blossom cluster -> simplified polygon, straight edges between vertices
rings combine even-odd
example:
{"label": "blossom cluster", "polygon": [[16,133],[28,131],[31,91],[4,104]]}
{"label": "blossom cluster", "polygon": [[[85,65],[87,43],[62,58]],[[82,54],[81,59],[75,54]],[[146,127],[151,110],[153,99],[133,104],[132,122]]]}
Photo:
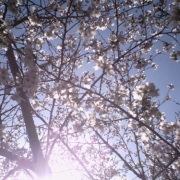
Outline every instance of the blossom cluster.
{"label": "blossom cluster", "polygon": [[154,83],[148,83],[148,82],[145,84],[141,84],[143,85],[136,86],[136,88],[134,92],[134,99],[142,101],[140,100],[143,100],[143,98],[152,97],[150,98],[159,96],[158,89],[156,89]]}
{"label": "blossom cluster", "polygon": [[178,28],[180,24],[180,9],[178,5],[178,3],[175,3],[171,5],[171,12],[172,20],[170,24],[171,25],[175,28]]}
{"label": "blossom cluster", "polygon": [[114,75],[115,71],[114,72],[114,68],[110,61],[109,60],[108,62],[109,58],[104,56],[100,56],[94,61],[96,62],[96,66],[94,68],[95,70],[102,69],[104,70],[106,74],[110,76],[113,75]]}
{"label": "blossom cluster", "polygon": [[6,67],[5,66],[2,68],[0,68],[0,83],[4,85],[6,85],[10,80],[9,73]]}
{"label": "blossom cluster", "polygon": [[8,0],[7,7],[8,5],[8,10],[14,14],[18,14],[18,5],[20,4],[19,0]]}

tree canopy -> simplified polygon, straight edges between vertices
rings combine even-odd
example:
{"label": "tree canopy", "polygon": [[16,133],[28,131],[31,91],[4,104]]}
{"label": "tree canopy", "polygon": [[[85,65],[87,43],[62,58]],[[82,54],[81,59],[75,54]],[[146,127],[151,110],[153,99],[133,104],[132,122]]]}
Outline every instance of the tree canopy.
{"label": "tree canopy", "polygon": [[179,112],[173,113],[170,103],[169,108],[171,112],[172,119],[166,119],[166,113],[160,109],[163,104],[174,102],[178,107],[180,104],[168,94],[174,89],[174,84],[167,84],[167,95],[162,97],[160,91],[154,82],[149,82],[145,72],[158,69],[157,58],[165,53],[173,63],[177,63],[180,55],[179,43],[180,39],[180,1],[156,0],[27,0],[0,0],[0,138],[0,173],[1,179],[46,179],[56,173],[58,177],[64,179],[60,171],[74,172],[79,175],[79,180],[115,180],[119,179],[162,180],[180,180],[180,127]]}

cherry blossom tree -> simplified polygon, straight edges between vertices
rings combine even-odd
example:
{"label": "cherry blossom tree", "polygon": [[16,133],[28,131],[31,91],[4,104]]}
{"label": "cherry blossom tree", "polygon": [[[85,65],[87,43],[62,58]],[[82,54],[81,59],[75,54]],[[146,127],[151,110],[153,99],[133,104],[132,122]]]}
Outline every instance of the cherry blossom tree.
{"label": "cherry blossom tree", "polygon": [[[60,178],[64,162],[67,162],[67,171],[75,171],[79,173],[82,179],[99,180],[127,179],[156,180],[172,180],[180,179],[180,128],[179,113],[173,114],[171,120],[167,119],[165,113],[160,110],[161,105],[172,101],[179,105],[175,100],[171,99],[169,93],[174,87],[173,83],[168,85],[167,93],[163,101],[158,99],[161,95],[159,90],[153,82],[148,82],[145,72],[151,69],[157,70],[158,65],[154,61],[163,53],[170,54],[169,61],[179,62],[180,50],[176,47],[180,45],[178,40],[180,31],[180,0],[171,1],[163,0],[158,1],[148,0],[41,0],[0,0],[0,119],[0,152],[1,162],[0,173],[1,179],[44,179],[51,176],[58,168]],[[161,50],[155,50],[158,46]]]}

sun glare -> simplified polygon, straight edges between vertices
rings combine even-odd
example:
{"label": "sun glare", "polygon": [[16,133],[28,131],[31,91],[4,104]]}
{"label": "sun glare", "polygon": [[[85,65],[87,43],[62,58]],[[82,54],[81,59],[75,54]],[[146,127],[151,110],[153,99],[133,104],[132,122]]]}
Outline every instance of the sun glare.
{"label": "sun glare", "polygon": [[75,172],[71,174],[70,172],[61,172],[59,173],[53,173],[51,177],[38,178],[37,180],[73,180],[71,179],[76,180],[80,180],[81,178],[80,173],[76,172]]}
{"label": "sun glare", "polygon": [[[18,180],[28,180],[32,179],[39,180],[73,180],[78,180],[82,179],[82,172],[76,165],[76,168],[73,168],[74,165],[70,164],[68,165],[63,162],[52,166],[51,165],[52,175],[49,177],[38,178],[32,171],[30,174],[31,176],[28,175],[25,171],[21,171],[17,174],[15,176],[16,178],[14,179],[17,179],[18,176]],[[10,179],[12,180],[15,178],[13,177]],[[72,164],[76,164],[75,162]]]}
{"label": "sun glare", "polygon": [[51,172],[52,170],[52,175],[50,177],[46,177],[39,179],[36,180],[73,180],[71,179],[75,180],[79,180],[82,179],[82,170],[80,166],[77,162],[73,162],[73,164],[71,160],[71,163],[65,160],[64,161],[62,160],[58,160],[58,162],[50,164]]}

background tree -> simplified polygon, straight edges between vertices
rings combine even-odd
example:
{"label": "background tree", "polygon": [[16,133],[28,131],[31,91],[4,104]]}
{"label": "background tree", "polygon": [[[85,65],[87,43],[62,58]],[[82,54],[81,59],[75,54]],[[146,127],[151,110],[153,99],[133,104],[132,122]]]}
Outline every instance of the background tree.
{"label": "background tree", "polygon": [[68,161],[83,179],[99,180],[122,179],[132,179],[153,180],[160,179],[165,180],[180,179],[180,127],[179,114],[176,112],[176,118],[169,120],[160,109],[161,105],[170,101],[175,101],[170,98],[169,91],[174,88],[173,83],[168,86],[167,96],[162,100],[156,99],[161,95],[153,82],[147,82],[145,72],[151,68],[156,69],[155,58],[162,53],[157,47],[162,48],[174,61],[178,61],[179,52],[180,14],[179,1],[125,0],[97,0],[93,1],[87,0],[38,0],[1,0],[0,23],[0,64],[0,133],[1,179],[37,178],[42,179],[52,175],[58,165],[61,172],[61,164]]}

